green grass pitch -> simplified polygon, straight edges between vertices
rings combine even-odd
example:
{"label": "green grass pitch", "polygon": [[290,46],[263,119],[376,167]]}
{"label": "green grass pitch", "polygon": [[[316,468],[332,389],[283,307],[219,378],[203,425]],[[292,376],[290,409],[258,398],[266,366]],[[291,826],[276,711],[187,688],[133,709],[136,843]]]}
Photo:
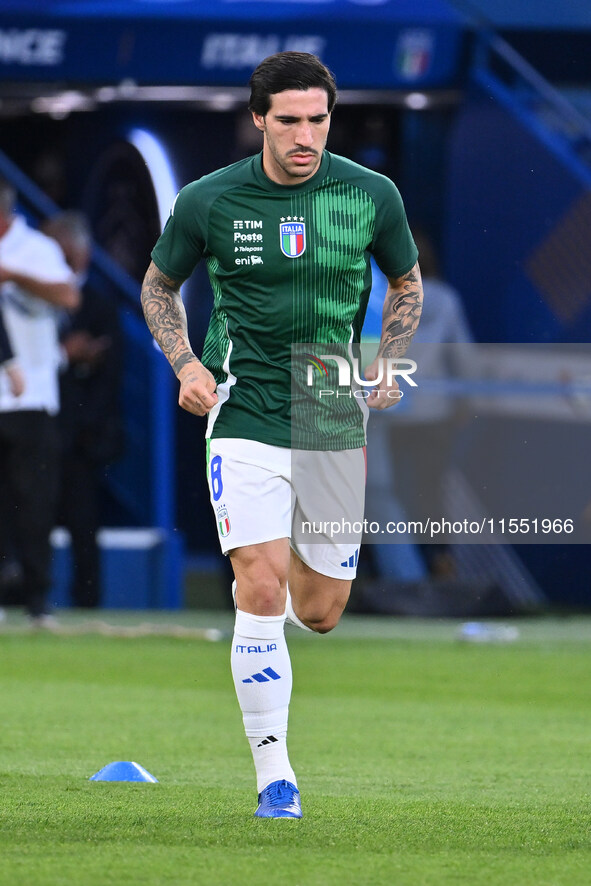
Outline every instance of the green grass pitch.
{"label": "green grass pitch", "polygon": [[[214,643],[190,637],[29,634],[10,625],[0,632],[0,885],[5,886],[88,886],[129,884],[310,886],[483,884],[565,886],[591,883],[591,620],[521,621],[519,640],[503,645],[473,645],[456,642],[456,624],[370,619],[351,616],[332,635],[320,638],[289,631],[295,686],[291,709],[290,751],[302,794],[304,817],[301,821],[263,821],[252,818],[256,800],[251,760],[229,673],[229,639]],[[158,784],[89,783],[88,776],[114,760],[137,760],[160,780]],[[228,613],[179,615],[179,624],[229,627]]]}

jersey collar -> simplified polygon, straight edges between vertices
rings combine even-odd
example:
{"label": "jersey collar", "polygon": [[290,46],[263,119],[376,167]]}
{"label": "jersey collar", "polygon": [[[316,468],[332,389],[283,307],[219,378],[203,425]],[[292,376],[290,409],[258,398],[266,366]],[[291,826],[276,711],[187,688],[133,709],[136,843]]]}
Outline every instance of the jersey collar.
{"label": "jersey collar", "polygon": [[253,170],[257,183],[269,192],[280,193],[301,193],[312,189],[318,186],[326,176],[330,163],[330,153],[325,149],[318,169],[313,176],[300,184],[294,185],[283,185],[273,181],[267,176],[263,170],[262,151],[253,157]]}

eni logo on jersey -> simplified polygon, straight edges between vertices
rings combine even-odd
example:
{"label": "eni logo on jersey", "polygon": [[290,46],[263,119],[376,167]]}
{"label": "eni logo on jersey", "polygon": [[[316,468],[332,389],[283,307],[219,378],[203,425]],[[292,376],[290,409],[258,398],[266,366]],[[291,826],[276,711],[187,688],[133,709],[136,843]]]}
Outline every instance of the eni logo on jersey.
{"label": "eni logo on jersey", "polygon": [[303,217],[293,217],[281,218],[279,229],[280,245],[282,253],[289,258],[295,258],[299,257],[304,253],[306,246],[306,237],[304,219]]}

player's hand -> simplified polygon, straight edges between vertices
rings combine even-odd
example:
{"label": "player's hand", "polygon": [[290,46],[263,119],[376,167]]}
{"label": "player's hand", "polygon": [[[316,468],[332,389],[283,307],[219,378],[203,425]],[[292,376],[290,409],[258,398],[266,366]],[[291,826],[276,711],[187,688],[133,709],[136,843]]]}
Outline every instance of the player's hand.
{"label": "player's hand", "polygon": [[20,368],[15,364],[10,364],[5,368],[8,378],[10,391],[13,397],[19,397],[24,393],[26,385],[24,376]]}
{"label": "player's hand", "polygon": [[[386,377],[382,377],[381,381],[372,389],[366,401],[369,408],[380,410],[388,408],[397,404],[402,397],[396,377],[392,377],[391,381],[388,385]],[[377,357],[365,370],[364,376],[367,381],[375,380],[379,377],[380,365],[383,358]]]}
{"label": "player's hand", "polygon": [[179,405],[188,412],[200,416],[206,415],[218,402],[215,379],[211,372],[199,361],[195,359],[183,366],[178,375],[180,384],[179,399]]}

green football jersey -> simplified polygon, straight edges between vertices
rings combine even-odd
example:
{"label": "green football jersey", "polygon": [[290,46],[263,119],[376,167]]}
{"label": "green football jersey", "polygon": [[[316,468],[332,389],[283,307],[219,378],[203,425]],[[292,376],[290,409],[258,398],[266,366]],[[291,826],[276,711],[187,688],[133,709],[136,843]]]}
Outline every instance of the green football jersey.
{"label": "green football jersey", "polygon": [[214,294],[214,305],[201,359],[217,380],[218,403],[209,414],[207,436],[247,438],[274,445],[337,450],[364,446],[366,405],[358,399],[339,397],[331,409],[323,407],[316,419],[293,415],[292,344],[334,345],[359,342],[371,286],[370,254],[388,277],[398,277],[410,271],[418,258],[400,195],[390,179],[325,150],[318,171],[302,184],[285,186],[271,181],[263,171],[261,153],[201,178],[181,189],[163,232],[151,255],[156,266],[175,281],[188,278],[199,260],[205,260]]}

